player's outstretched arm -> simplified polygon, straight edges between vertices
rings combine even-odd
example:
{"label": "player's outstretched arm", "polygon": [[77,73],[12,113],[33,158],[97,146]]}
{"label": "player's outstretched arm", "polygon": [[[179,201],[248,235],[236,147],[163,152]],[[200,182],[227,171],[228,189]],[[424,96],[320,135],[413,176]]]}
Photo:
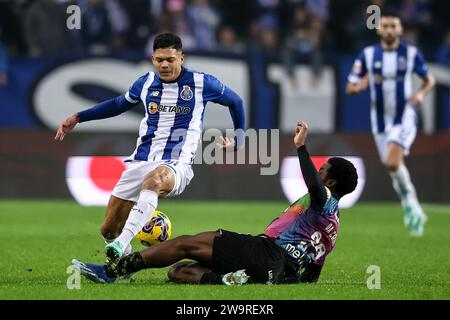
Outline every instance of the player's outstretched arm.
{"label": "player's outstretched arm", "polygon": [[227,137],[220,136],[220,142],[216,144],[220,149],[231,150],[235,150],[236,146],[237,148],[235,141]]}
{"label": "player's outstretched arm", "polygon": [[58,128],[55,136],[54,139],[58,141],[62,141],[67,133],[69,133],[76,125],[79,121],[79,117],[78,114],[75,114],[63,121]]}
{"label": "player's outstretched arm", "polygon": [[230,150],[234,150],[243,148],[244,144],[245,136],[245,114],[242,100],[239,95],[229,88],[225,87],[222,97],[220,98],[218,102],[223,105],[228,106],[229,110],[233,123],[235,132],[235,136],[232,142],[229,138],[222,138],[221,143],[218,147]]}
{"label": "player's outstretched arm", "polygon": [[100,103],[90,108],[73,115],[67,119],[63,121],[59,127],[55,136],[55,140],[62,141],[65,135],[71,131],[76,125],[78,123],[94,120],[103,119],[116,116],[120,114],[129,110],[138,104],[138,102],[132,102],[128,101],[124,94],[120,96]]}
{"label": "player's outstretched arm", "polygon": [[297,148],[297,151],[300,163],[302,174],[309,192],[312,199],[314,199],[319,206],[323,206],[327,200],[327,190],[323,184],[322,180],[314,166],[305,145],[308,129],[308,124],[303,121],[299,121],[295,130],[294,143]]}
{"label": "player's outstretched arm", "polygon": [[349,95],[355,95],[367,89],[368,85],[368,79],[367,74],[366,76],[357,82],[348,82],[346,88],[346,93]]}
{"label": "player's outstretched arm", "polygon": [[233,122],[235,133],[234,142],[229,139],[222,137],[221,142],[217,145],[221,148],[232,150],[243,148],[245,137],[245,115],[242,98],[230,88],[226,86],[213,76],[205,73],[204,80],[204,84],[203,95],[204,101],[209,101],[220,104],[229,108],[229,111]]}
{"label": "player's outstretched arm", "polygon": [[368,72],[366,62],[365,54],[363,49],[356,58],[351,71],[348,77],[348,82],[346,86],[346,93],[349,95],[355,95],[363,91],[367,88],[369,83],[368,76]]}
{"label": "player's outstretched arm", "polygon": [[220,148],[230,149],[243,148],[244,144],[245,136],[245,113],[242,98],[241,100],[240,96],[231,89],[225,86],[222,96],[216,101],[223,105],[228,107],[233,123],[235,134],[234,141],[227,141],[228,138],[224,138],[219,146]]}

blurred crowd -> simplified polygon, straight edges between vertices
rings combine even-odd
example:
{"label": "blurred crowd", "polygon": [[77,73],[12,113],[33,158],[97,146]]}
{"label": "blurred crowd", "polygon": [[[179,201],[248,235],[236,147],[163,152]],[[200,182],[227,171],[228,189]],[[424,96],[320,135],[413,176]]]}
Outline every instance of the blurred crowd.
{"label": "blurred crowd", "polygon": [[[0,0],[0,84],[6,81],[8,56],[21,56],[38,57],[65,53],[102,55],[128,50],[151,53],[153,39],[156,34],[171,31],[181,36],[185,51],[196,51],[237,54],[255,51],[281,58],[287,67],[300,60],[310,63],[316,76],[320,76],[324,53],[332,52],[355,53],[365,46],[377,41],[376,32],[366,27],[367,7],[372,4],[395,10],[401,15],[405,29],[405,39],[419,47],[429,60],[438,60],[448,65],[450,41],[449,20],[450,2],[445,0],[230,0]],[[70,14],[65,10],[72,4],[78,5],[81,10],[81,29],[69,30],[65,25]]]}

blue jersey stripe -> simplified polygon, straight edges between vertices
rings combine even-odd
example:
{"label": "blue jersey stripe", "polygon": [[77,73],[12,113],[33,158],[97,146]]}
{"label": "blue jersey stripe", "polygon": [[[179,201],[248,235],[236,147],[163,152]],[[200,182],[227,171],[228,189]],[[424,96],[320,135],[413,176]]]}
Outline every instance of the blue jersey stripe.
{"label": "blue jersey stripe", "polygon": [[400,124],[402,119],[405,107],[405,77],[407,66],[407,48],[404,44],[400,44],[400,45],[397,51],[397,68],[396,91],[396,111],[394,119],[394,124]]}
{"label": "blue jersey stripe", "polygon": [[194,72],[186,72],[184,75],[182,80],[178,82],[178,91],[177,106],[182,107],[187,107],[191,110],[187,114],[181,113],[177,113],[175,116],[174,123],[170,130],[170,134],[164,149],[162,160],[178,160],[187,136],[187,131],[192,118],[195,105],[195,91]]}
{"label": "blue jersey stripe", "polygon": [[375,102],[376,106],[377,130],[379,133],[384,132],[385,127],[384,116],[384,99],[382,90],[383,76],[382,72],[383,58],[383,52],[380,44],[374,46],[373,68],[373,72],[375,79],[375,93],[376,97]]}
{"label": "blue jersey stripe", "polygon": [[136,153],[135,160],[146,161],[148,160],[148,156],[151,148],[152,140],[155,136],[155,133],[158,128],[158,124],[160,112],[150,113],[151,107],[150,103],[155,103],[158,107],[160,104],[162,93],[157,96],[151,96],[151,91],[152,93],[155,89],[162,92],[162,87],[158,80],[157,81],[156,76],[149,88],[146,97],[147,107],[145,111],[147,115],[147,131],[145,135],[141,137],[142,142],[139,146]]}

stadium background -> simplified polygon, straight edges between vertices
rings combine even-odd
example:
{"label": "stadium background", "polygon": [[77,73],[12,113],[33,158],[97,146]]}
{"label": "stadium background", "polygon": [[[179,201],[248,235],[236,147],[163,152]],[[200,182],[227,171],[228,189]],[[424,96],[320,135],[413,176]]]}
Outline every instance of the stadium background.
{"label": "stadium background", "polygon": [[[66,182],[66,163],[69,156],[126,156],[133,151],[141,114],[138,109],[116,119],[80,125],[62,144],[52,141],[54,131],[61,120],[77,111],[126,91],[135,78],[151,69],[149,56],[154,35],[166,31],[173,31],[182,37],[186,54],[186,65],[213,74],[238,92],[245,101],[248,127],[258,129],[280,128],[281,132],[280,160],[295,153],[290,143],[291,131],[295,120],[302,118],[310,123],[312,132],[309,144],[313,155],[346,155],[363,157],[367,179],[361,200],[375,201],[396,200],[395,195],[387,186],[391,182],[379,162],[370,133],[368,91],[353,98],[344,93],[346,78],[356,53],[364,46],[376,41],[375,31],[368,30],[365,23],[367,5],[374,4],[392,8],[400,13],[405,27],[405,40],[417,45],[424,53],[438,84],[426,100],[419,114],[420,131],[408,162],[421,199],[429,202],[448,201],[449,190],[445,183],[450,179],[450,146],[449,137],[450,121],[449,90],[450,33],[447,15],[450,5],[445,1],[317,1],[283,0],[219,1],[196,0],[138,1],[54,1],[50,0],[32,1],[17,0],[0,2],[0,198],[71,198]],[[259,176],[259,165],[195,165],[196,178],[180,199],[253,199],[283,200],[284,196],[278,187],[265,187],[279,185],[279,176]],[[210,104],[205,115],[205,128],[231,128],[231,121],[225,108]],[[81,7],[81,30],[70,30],[64,27],[69,16],[66,10],[71,3]]]}

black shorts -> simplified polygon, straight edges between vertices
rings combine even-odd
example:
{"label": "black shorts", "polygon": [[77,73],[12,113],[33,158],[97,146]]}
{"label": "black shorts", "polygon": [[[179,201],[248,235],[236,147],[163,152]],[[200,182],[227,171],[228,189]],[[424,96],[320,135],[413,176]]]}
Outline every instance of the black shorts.
{"label": "black shorts", "polygon": [[245,269],[247,274],[253,283],[281,283],[287,273],[295,272],[292,267],[292,265],[279,246],[275,244],[273,240],[264,236],[254,236],[246,234],[241,234],[224,230],[218,230],[221,234],[214,239],[211,269],[218,273],[224,274],[230,272]]}

